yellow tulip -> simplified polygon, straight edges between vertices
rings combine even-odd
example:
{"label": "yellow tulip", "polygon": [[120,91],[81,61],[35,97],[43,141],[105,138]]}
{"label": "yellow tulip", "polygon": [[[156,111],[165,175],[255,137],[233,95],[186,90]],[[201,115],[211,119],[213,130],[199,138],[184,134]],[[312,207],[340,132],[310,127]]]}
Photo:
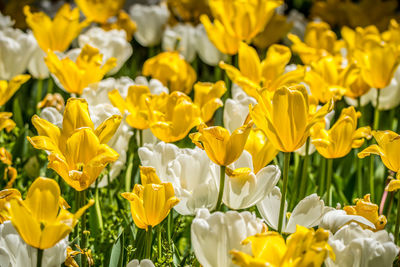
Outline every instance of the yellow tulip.
{"label": "yellow tulip", "polygon": [[269,231],[246,238],[242,243],[244,245],[251,243],[252,255],[233,249],[230,253],[233,257],[233,262],[241,267],[264,266],[284,267],[291,266],[322,266],[324,261],[328,256],[335,260],[335,256],[332,249],[328,243],[329,232],[321,228],[316,231],[298,225],[295,232],[287,238],[286,243],[282,236],[276,232]]}
{"label": "yellow tulip", "polygon": [[90,84],[95,83],[103,79],[103,78],[107,72],[116,66],[116,58],[110,57],[103,65],[103,55],[99,53],[98,49],[86,44],[82,49],[78,57],[75,62],[67,57],[60,60],[54,52],[50,51],[45,59],[46,64],[50,72],[55,75],[61,84],[68,93],[82,94],[84,88]]}
{"label": "yellow tulip", "polygon": [[188,22],[195,25],[199,24],[199,19],[202,14],[210,14],[210,10],[208,0],[167,0],[167,5],[170,12],[171,13],[170,18],[170,22],[173,26],[177,22]]}
{"label": "yellow tulip", "polygon": [[14,121],[11,118],[13,114],[10,112],[0,112],[0,131],[4,129],[6,129],[7,132],[9,132],[14,129],[16,125]]}
{"label": "yellow tulip", "polygon": [[224,81],[219,81],[214,84],[205,82],[199,82],[194,85],[194,104],[200,108],[201,113],[201,117],[204,122],[208,122],[212,119],[215,112],[218,108],[223,106],[223,102],[220,98],[224,95],[227,89]]}
{"label": "yellow tulip", "polygon": [[396,46],[391,44],[371,43],[371,46],[367,49],[363,51],[357,50],[355,52],[355,56],[361,69],[361,74],[366,83],[373,88],[382,89],[389,85],[399,64],[400,60],[400,56],[399,51]]}
{"label": "yellow tulip", "polygon": [[235,130],[231,135],[228,130],[219,126],[207,127],[204,123],[198,127],[198,132],[188,135],[196,145],[202,149],[205,150],[209,158],[215,163],[221,166],[227,166],[235,161],[239,158],[243,151],[248,137],[250,133],[253,122],[244,125]]}
{"label": "yellow tulip", "polygon": [[11,217],[10,212],[8,207],[8,203],[9,203],[11,199],[16,198],[18,199],[21,198],[21,193],[16,189],[11,189],[13,188],[9,189],[5,189],[0,191],[0,224],[4,223],[6,221],[11,220]]}
{"label": "yellow tulip", "polygon": [[336,100],[340,100],[346,92],[346,88],[342,86],[342,79],[339,68],[333,57],[328,56],[312,63],[311,64],[311,69],[307,72],[306,72],[304,80],[310,87],[311,94],[315,97],[322,103],[327,103],[332,99]]}
{"label": "yellow tulip", "polygon": [[366,94],[371,88],[363,79],[361,74],[361,70],[357,65],[353,63],[354,64],[349,64],[342,72],[341,77],[342,75],[342,84],[346,89],[345,96],[355,99],[356,99]]}
{"label": "yellow tulip", "polygon": [[383,215],[379,215],[378,211],[379,207],[375,204],[371,202],[370,198],[370,194],[366,194],[363,199],[355,199],[356,206],[346,206],[342,209],[349,215],[358,215],[364,217],[375,225],[375,229],[371,229],[366,226],[363,224],[361,224],[362,227],[366,227],[371,230],[374,231],[378,231],[384,229],[385,225],[386,225],[387,221],[386,217]]}
{"label": "yellow tulip", "polygon": [[68,49],[73,40],[79,35],[83,28],[89,25],[90,22],[86,20],[80,23],[80,13],[78,8],[71,9],[70,4],[64,4],[58,11],[53,20],[43,12],[31,13],[29,5],[24,7],[24,13],[26,16],[26,22],[32,30],[37,41],[42,50],[46,52],[49,50],[63,52]]}
{"label": "yellow tulip", "polygon": [[334,158],[340,158],[346,156],[352,148],[359,148],[364,142],[364,138],[371,138],[370,134],[371,130],[369,126],[365,127],[357,128],[357,119],[362,115],[358,112],[356,112],[353,106],[343,109],[340,116],[333,126],[328,131],[322,128],[312,136],[312,142],[315,146],[317,150],[323,157],[331,159]]}
{"label": "yellow tulip", "polygon": [[127,13],[121,10],[118,14],[117,16],[117,20],[115,22],[102,25],[102,28],[108,31],[111,30],[115,29],[120,30],[124,30],[126,33],[126,40],[130,42],[133,36],[137,29],[137,25],[136,24],[130,17]]}
{"label": "yellow tulip", "polygon": [[291,47],[293,52],[299,55],[303,63],[308,65],[312,62],[317,61],[322,58],[326,56],[333,56],[339,54],[339,51],[342,46],[342,43],[337,41],[337,37],[335,33],[331,30],[329,25],[324,22],[310,22],[307,26],[305,34],[304,42],[297,36],[293,34],[288,34],[288,37],[293,43]]}
{"label": "yellow tulip", "polygon": [[285,66],[289,63],[291,56],[290,48],[280,45],[274,45],[270,46],[267,52],[266,57],[263,61],[260,61],[256,50],[252,47],[242,42],[240,45],[238,54],[239,58],[239,69],[221,62],[220,67],[224,69],[231,80],[243,88],[249,96],[256,97],[257,93],[261,88],[265,88],[271,92],[284,85],[300,82],[304,75],[304,70],[300,67],[296,70],[285,73]]}
{"label": "yellow tulip", "polygon": [[245,146],[245,150],[251,154],[253,161],[253,165],[254,173],[256,173],[268,164],[275,158],[279,151],[273,145],[267,138],[263,131],[257,128],[252,128],[249,135]]}
{"label": "yellow tulip", "polygon": [[128,93],[126,99],[122,97],[117,89],[115,89],[108,93],[109,98],[112,104],[120,110],[121,114],[124,114],[127,110],[128,114],[126,120],[129,125],[134,128],[142,130],[149,128],[149,116],[146,101],[151,95],[150,90],[147,86],[137,85],[133,85],[128,88]]}
{"label": "yellow tulip", "polygon": [[48,167],[53,169],[70,185],[78,191],[84,190],[94,182],[98,176],[108,163],[114,162],[118,158],[118,154],[105,144],[112,138],[121,121],[121,116],[115,115],[109,118],[101,124],[95,129],[90,117],[86,100],[74,98],[70,98],[67,102],[64,113],[62,129],[41,118],[36,115],[32,117],[32,122],[38,132],[39,136],[32,137],[28,137],[29,142],[37,149],[47,150],[50,154],[48,158],[50,162]]}
{"label": "yellow tulip", "polygon": [[358,154],[358,158],[363,158],[372,154],[379,155],[385,166],[392,171],[397,173],[397,179],[391,180],[389,184],[386,188],[387,191],[395,191],[400,189],[400,177],[399,173],[400,169],[400,154],[398,153],[400,148],[400,135],[391,131],[387,130],[385,131],[373,131],[372,133],[377,143],[370,146],[365,149]]}
{"label": "yellow tulip", "polygon": [[147,231],[149,226],[153,227],[161,223],[169,213],[173,206],[179,203],[179,199],[175,197],[174,189],[171,183],[162,183],[158,177],[154,168],[150,167],[142,167],[141,165],[140,170],[142,184],[135,184],[134,188],[132,193],[127,192],[120,194],[126,199],[130,201],[132,218],[136,226]]}
{"label": "yellow tulip", "polygon": [[11,216],[11,221],[21,237],[28,245],[40,249],[47,249],[52,247],[71,232],[81,216],[94,202],[92,199],[89,203],[81,208],[74,214],[71,213],[65,209],[60,207],[60,202],[61,198],[59,185],[52,179],[38,177],[32,184],[29,189],[25,201],[18,197],[11,198],[9,202],[9,212]]}
{"label": "yellow tulip", "polygon": [[173,92],[170,94],[162,93],[161,95],[153,96],[148,105],[149,109],[150,128],[153,134],[159,139],[165,142],[175,142],[185,138],[191,129],[201,123],[201,115],[199,107],[193,103],[189,97],[183,93],[179,92]]}
{"label": "yellow tulip", "polygon": [[309,98],[306,89],[301,84],[296,86],[282,87],[275,91],[271,99],[265,92],[258,93],[258,104],[254,107],[250,107],[250,115],[257,127],[263,130],[267,137],[274,147],[283,152],[292,152],[303,146],[310,133],[311,127],[321,120],[326,114],[332,110],[333,106],[333,101],[329,102],[312,115],[310,115]]}
{"label": "yellow tulip", "polygon": [[6,80],[0,80],[0,106],[2,106],[7,103],[7,102],[21,86],[23,84],[30,79],[30,75],[16,75],[18,76],[14,76],[8,83]]}
{"label": "yellow tulip", "polygon": [[369,48],[373,44],[382,42],[382,37],[379,31],[375,25],[371,25],[364,28],[358,27],[354,30],[344,26],[341,30],[342,37],[345,43],[347,50],[347,57],[350,58],[352,57],[355,50],[365,50]]}
{"label": "yellow tulip", "polygon": [[96,0],[75,0],[76,3],[88,20],[102,24],[107,23],[108,19],[116,15],[122,8],[126,0],[104,0],[100,1]]}
{"label": "yellow tulip", "polygon": [[275,13],[267,24],[263,31],[261,32],[254,38],[253,43],[258,48],[264,49],[268,47],[273,44],[277,43],[286,36],[293,26],[293,22],[288,22],[286,16]]}
{"label": "yellow tulip", "polygon": [[197,78],[196,72],[191,66],[178,52],[174,51],[175,52],[164,52],[157,55],[156,56],[146,60],[143,66],[143,75],[147,76],[151,76],[156,79],[157,79],[163,83],[163,85],[169,88],[171,92],[176,91],[180,91],[186,94],[190,93],[193,85]]}

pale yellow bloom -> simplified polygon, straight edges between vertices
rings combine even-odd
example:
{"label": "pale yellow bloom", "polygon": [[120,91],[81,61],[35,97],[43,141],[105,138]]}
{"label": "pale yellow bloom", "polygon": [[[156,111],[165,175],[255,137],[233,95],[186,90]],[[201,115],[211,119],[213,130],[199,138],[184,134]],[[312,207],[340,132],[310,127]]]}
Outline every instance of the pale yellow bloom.
{"label": "pale yellow bloom", "polygon": [[30,75],[18,75],[14,77],[9,81],[9,82],[5,80],[0,80],[0,106],[2,106],[7,103],[7,102],[21,86],[23,84],[30,79]]}
{"label": "pale yellow bloom", "polygon": [[31,28],[40,48],[46,52],[49,50],[63,52],[68,49],[73,40],[79,35],[83,28],[89,25],[89,21],[80,22],[80,13],[78,8],[71,9],[70,4],[64,4],[58,11],[53,20],[43,12],[30,13],[30,6],[24,6],[24,13],[26,16],[26,21],[30,28]]}
{"label": "pale yellow bloom", "polygon": [[360,148],[364,142],[365,138],[371,138],[371,131],[370,126],[357,128],[357,121],[361,114],[355,111],[354,106],[343,109],[340,116],[333,126],[329,130],[325,130],[323,127],[316,132],[312,137],[312,142],[315,146],[317,150],[323,157],[331,159],[334,158],[340,158],[346,156],[350,152],[352,148]]}
{"label": "pale yellow bloom", "polygon": [[84,14],[88,20],[102,24],[107,23],[108,19],[116,15],[122,8],[126,0],[104,0],[100,1],[96,0],[77,0],[75,1],[79,8]]}
{"label": "pale yellow bloom", "polygon": [[102,80],[107,72],[116,66],[116,58],[113,57],[109,58],[103,65],[103,56],[98,49],[86,44],[82,49],[78,57],[75,62],[68,58],[59,59],[57,55],[50,51],[45,59],[45,61],[51,73],[55,75],[61,84],[67,92],[80,95],[87,86]]}
{"label": "pale yellow bloom", "polygon": [[197,78],[196,73],[189,63],[188,64],[185,60],[178,52],[174,51],[175,52],[165,52],[161,53],[156,56],[146,60],[143,66],[143,75],[147,76],[151,76],[156,79],[162,82],[164,86],[168,87],[171,92],[176,91],[180,91],[186,94],[190,93],[193,85]]}
{"label": "pale yellow bloom", "polygon": [[311,127],[321,120],[326,114],[332,110],[334,101],[330,101],[315,113],[310,115],[309,97],[305,88],[301,85],[296,86],[282,87],[275,91],[271,99],[266,92],[258,93],[258,104],[254,107],[250,107],[250,116],[258,128],[262,129],[271,143],[279,150],[285,152],[292,152],[303,146],[310,133]]}
{"label": "pale yellow bloom", "polygon": [[23,240],[29,245],[41,249],[46,249],[52,247],[71,232],[81,216],[94,202],[92,199],[89,203],[81,208],[74,214],[61,207],[59,203],[64,201],[60,195],[60,189],[58,184],[52,179],[39,177],[32,183],[24,200],[17,196],[12,197],[9,201],[9,213],[11,218],[11,222],[18,232]]}
{"label": "pale yellow bloom", "polygon": [[148,227],[149,226],[153,227],[161,223],[169,213],[173,206],[179,203],[179,199],[175,195],[173,187],[171,183],[162,183],[156,173],[155,169],[151,167],[144,167],[140,166],[140,172],[142,184],[135,184],[134,188],[132,193],[127,192],[120,194],[126,199],[130,201],[132,218],[136,226],[147,231]]}
{"label": "pale yellow bloom", "polygon": [[261,32],[254,38],[253,43],[258,48],[264,49],[268,47],[273,44],[277,43],[287,35],[293,27],[293,23],[287,22],[287,18],[286,16],[275,13],[267,24],[263,31]]}
{"label": "pale yellow bloom", "polygon": [[199,82],[194,85],[194,104],[200,108],[201,113],[201,117],[204,122],[208,122],[212,119],[215,112],[218,108],[223,106],[223,101],[222,103],[221,97],[225,94],[226,90],[225,82],[219,81],[214,84],[205,82]]}
{"label": "pale yellow bloom", "polygon": [[219,126],[207,127],[204,123],[198,127],[198,132],[194,133],[189,136],[196,145],[202,149],[205,150],[209,158],[215,163],[221,166],[226,166],[234,162],[239,158],[243,151],[253,123],[251,122],[240,127],[230,134],[228,130]]}

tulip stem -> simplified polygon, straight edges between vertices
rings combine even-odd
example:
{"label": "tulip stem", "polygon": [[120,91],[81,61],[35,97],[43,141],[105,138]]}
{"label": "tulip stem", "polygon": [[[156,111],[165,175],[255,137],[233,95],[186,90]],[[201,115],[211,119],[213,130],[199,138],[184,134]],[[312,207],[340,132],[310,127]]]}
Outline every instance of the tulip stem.
{"label": "tulip stem", "polygon": [[283,220],[284,212],[284,208],[286,199],[286,195],[288,179],[289,168],[290,160],[290,156],[291,156],[290,152],[285,152],[284,155],[283,177],[283,184],[281,200],[280,205],[279,215],[278,228],[278,232],[281,233],[282,231]]}
{"label": "tulip stem", "polygon": [[374,178],[374,156],[371,155],[370,158],[369,175],[370,189],[370,193],[371,201],[374,202],[375,195]]}
{"label": "tulip stem", "polygon": [[151,258],[151,253],[152,237],[152,226],[148,226],[148,228],[146,232],[146,246],[145,259],[151,259],[150,256]]}
{"label": "tulip stem", "polygon": [[379,112],[379,101],[381,90],[379,89],[377,89],[377,94],[375,110],[374,115],[374,121],[373,128],[374,130],[378,130],[379,128],[380,113]]}
{"label": "tulip stem", "polygon": [[138,130],[139,134],[139,147],[142,147],[143,145],[143,130]]}
{"label": "tulip stem", "polygon": [[327,174],[326,178],[327,184],[327,198],[328,206],[332,206],[332,193],[331,186],[333,170],[333,159],[327,159]]}
{"label": "tulip stem", "polygon": [[158,228],[158,239],[157,237],[158,241],[158,259],[161,260],[162,256],[162,229],[161,225],[159,225]]}
{"label": "tulip stem", "polygon": [[361,159],[357,157],[357,152],[360,150],[356,151],[356,157],[357,163],[356,161],[357,167],[357,191],[358,197],[362,197],[363,193],[362,186],[362,168]]}
{"label": "tulip stem", "polygon": [[52,77],[50,77],[48,78],[47,89],[47,94],[48,94],[52,93],[54,85]]}
{"label": "tulip stem", "polygon": [[397,215],[395,229],[395,243],[397,246],[398,242],[399,233],[400,221],[400,189],[397,194],[398,194],[397,205]]}
{"label": "tulip stem", "polygon": [[38,248],[37,251],[37,267],[41,267],[42,266],[43,250]]}
{"label": "tulip stem", "polygon": [[131,192],[131,187],[132,175],[133,167],[134,153],[130,153],[128,159],[128,166],[126,170],[125,177],[125,191],[127,192]]}
{"label": "tulip stem", "polygon": [[324,192],[325,188],[325,182],[326,164],[326,159],[324,158],[320,158],[321,164],[319,175],[320,176],[319,183],[318,187],[319,186],[318,190],[320,196],[322,196]]}
{"label": "tulip stem", "polygon": [[37,86],[36,104],[37,111],[39,114],[39,110],[38,105],[41,100],[42,96],[43,84],[43,79],[38,79]]}
{"label": "tulip stem", "polygon": [[225,169],[226,167],[221,165],[220,168],[220,181],[218,197],[216,207],[216,211],[220,211],[222,207],[222,198],[224,190],[225,180]]}
{"label": "tulip stem", "polygon": [[299,199],[303,199],[305,197],[307,184],[307,174],[309,158],[309,151],[310,141],[310,137],[308,137],[306,143],[306,148],[305,146],[306,152],[305,150],[305,155],[302,168],[302,172],[300,188],[300,192]]}
{"label": "tulip stem", "polygon": [[[84,213],[81,218],[81,225],[79,235],[80,247],[84,250],[87,246],[85,231],[86,231],[86,214]],[[86,190],[82,190],[77,192],[78,196],[78,200],[77,209],[78,210],[86,204],[84,204],[86,201]],[[82,254],[81,257],[81,265],[82,267],[86,267],[86,263],[87,263],[85,256],[85,254]]]}

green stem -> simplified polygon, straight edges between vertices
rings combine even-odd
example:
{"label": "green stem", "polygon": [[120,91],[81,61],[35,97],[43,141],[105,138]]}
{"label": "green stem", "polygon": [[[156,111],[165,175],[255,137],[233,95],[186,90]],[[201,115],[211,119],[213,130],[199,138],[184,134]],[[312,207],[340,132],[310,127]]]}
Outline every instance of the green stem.
{"label": "green stem", "polygon": [[380,113],[379,112],[379,101],[381,90],[379,89],[377,89],[377,94],[375,110],[374,115],[374,121],[373,128],[374,130],[378,130],[379,128]]}
{"label": "green stem", "polygon": [[374,157],[375,156],[371,155],[369,161],[370,159],[369,174],[369,181],[371,202],[375,203],[374,202],[375,194],[374,175]]}
{"label": "green stem", "polygon": [[38,248],[37,251],[37,267],[41,267],[42,265],[43,250]]}
{"label": "green stem", "polygon": [[42,96],[43,84],[43,79],[39,79],[37,83],[37,87],[36,102],[37,113],[39,113],[39,108],[37,107],[39,102],[42,100]]}
{"label": "green stem", "polygon": [[304,162],[303,160],[302,174],[300,186],[300,193],[299,198],[300,200],[304,198],[306,193],[307,183],[307,178],[308,178],[307,174],[309,158],[309,151],[310,141],[310,137],[308,137],[306,142],[306,146],[305,149],[306,149],[305,153]]}
{"label": "green stem", "polygon": [[[81,224],[79,235],[80,247],[84,250],[87,246],[86,233],[85,235],[86,227],[86,213],[85,213],[81,216],[81,220],[80,224]],[[86,201],[86,190],[76,192],[78,193],[78,206],[77,204],[78,210],[85,205]],[[85,256],[86,257],[84,254],[79,256],[81,256],[81,267],[86,267],[87,263]]]}
{"label": "green stem", "polygon": [[333,166],[333,159],[327,159],[327,173],[326,177],[327,185],[327,198],[328,206],[332,206],[332,195],[331,184],[332,180]]}
{"label": "green stem", "polygon": [[280,233],[282,232],[283,220],[284,213],[284,209],[286,198],[287,185],[288,181],[288,176],[290,160],[290,156],[291,156],[290,152],[285,152],[284,155],[283,177],[283,183],[282,194],[281,198],[279,215],[278,228],[278,232]]}
{"label": "green stem", "polygon": [[395,229],[395,244],[398,244],[399,229],[400,225],[400,190],[398,191],[397,208],[397,215]]}
{"label": "green stem", "polygon": [[142,147],[143,145],[143,130],[138,130],[139,134],[139,147]]}
{"label": "green stem", "polygon": [[220,184],[219,189],[218,198],[216,206],[216,211],[220,211],[222,207],[222,199],[224,190],[225,180],[225,166],[220,166]]}
{"label": "green stem", "polygon": [[320,158],[321,162],[321,167],[319,177],[320,175],[319,184],[319,195],[322,196],[325,190],[325,182],[326,164],[327,160],[323,158]]}
{"label": "green stem", "polygon": [[128,159],[128,166],[125,175],[125,192],[131,192],[131,185],[132,177],[133,165],[134,153],[130,153]]}
{"label": "green stem", "polygon": [[356,155],[357,173],[357,191],[358,197],[362,197],[363,196],[362,183],[362,166],[361,159],[357,157],[357,152],[360,150],[356,150]]}
{"label": "green stem", "polygon": [[152,237],[152,226],[148,226],[148,228],[146,232],[146,244],[145,259],[151,259],[150,256],[151,258],[151,253]]}
{"label": "green stem", "polygon": [[161,225],[159,225],[158,228],[158,239],[157,237],[158,241],[158,259],[161,260],[162,256],[162,241],[161,228],[162,230]]}
{"label": "green stem", "polygon": [[48,94],[52,93],[54,85],[54,83],[52,77],[49,77],[47,85],[47,92]]}
{"label": "green stem", "polygon": [[103,229],[103,223],[101,210],[99,196],[99,190],[96,185],[95,194],[95,206],[96,214],[99,225],[100,231],[104,230]]}

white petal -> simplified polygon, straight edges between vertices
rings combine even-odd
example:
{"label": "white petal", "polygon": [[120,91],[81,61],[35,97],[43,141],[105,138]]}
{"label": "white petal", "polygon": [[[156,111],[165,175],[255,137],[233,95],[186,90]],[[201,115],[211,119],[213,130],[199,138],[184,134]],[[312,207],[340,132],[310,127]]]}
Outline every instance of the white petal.
{"label": "white petal", "polygon": [[[279,188],[275,186],[272,190],[263,200],[258,203],[257,202],[257,207],[260,213],[268,225],[269,226],[273,229],[277,230],[279,221],[279,214],[281,197],[281,193]],[[285,202],[284,214],[283,221],[283,230],[285,227],[286,221],[287,203]]]}
{"label": "white petal", "polygon": [[373,229],[375,229],[375,225],[373,223],[361,216],[355,215],[347,215],[347,213],[343,210],[332,210],[334,211],[327,212],[323,217],[320,223],[319,227],[330,230],[330,231],[334,233],[338,231],[341,227],[351,222],[355,222],[363,224],[372,228]]}

